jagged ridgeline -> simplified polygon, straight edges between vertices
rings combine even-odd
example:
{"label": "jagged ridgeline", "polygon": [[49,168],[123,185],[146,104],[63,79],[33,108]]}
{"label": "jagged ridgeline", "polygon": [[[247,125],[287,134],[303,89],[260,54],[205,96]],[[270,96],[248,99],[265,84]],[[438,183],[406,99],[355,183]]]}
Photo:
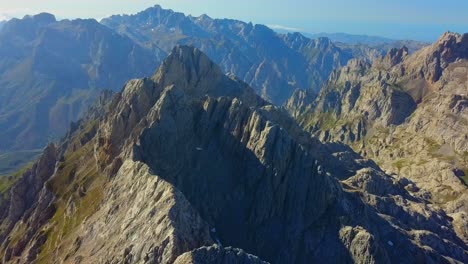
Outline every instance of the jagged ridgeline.
{"label": "jagged ridgeline", "polygon": [[100,23],[92,19],[58,20],[51,14],[42,14],[11,20],[1,25],[0,37],[0,175],[8,175],[34,158],[38,151],[50,142],[60,139],[65,133],[69,123],[80,118],[102,90],[118,91],[127,80],[149,76],[176,44],[188,44],[199,48],[216,61],[225,73],[232,73],[247,83],[264,98],[279,105],[286,101],[296,88],[311,89],[317,92],[334,68],[343,66],[352,57],[366,57],[366,52],[354,52],[336,47],[330,40],[323,38],[313,40],[298,34],[281,35],[265,26],[225,19],[212,19],[207,16],[192,17],[156,6],[131,16],[114,16],[104,19]]}
{"label": "jagged ridgeline", "polygon": [[[400,45],[396,43],[388,43],[383,47],[369,47],[365,45],[346,45],[332,42],[327,38],[310,39],[298,33],[280,34],[265,26],[229,19],[214,19],[205,15],[195,17],[154,6],[136,14],[112,16],[99,22],[91,19],[57,20],[53,15],[45,13],[20,19],[13,19],[1,24],[0,43],[0,175],[9,175],[33,159],[47,143],[59,139],[65,134],[69,123],[79,119],[102,90],[118,91],[127,80],[151,75],[175,45],[190,45],[199,48],[219,65],[224,73],[233,74],[248,84],[263,98],[277,105],[282,105],[292,94],[295,89],[307,89],[317,94],[334,69],[344,66],[351,58],[360,58],[369,61],[381,55],[386,46]],[[405,44],[412,45],[414,50],[425,44],[406,40]]]}
{"label": "jagged ridgeline", "polygon": [[464,241],[468,241],[468,110],[468,34],[462,35],[446,32],[435,43],[412,54],[405,48],[390,50],[387,55],[371,64],[360,60],[351,60],[346,67],[335,71],[317,98],[308,92],[299,91],[289,100],[288,108],[304,128],[323,141],[333,142],[337,141],[347,143],[356,151],[378,163],[386,172],[397,175],[403,181],[410,183],[407,188],[412,194],[444,209],[454,220],[455,227]]}
{"label": "jagged ridgeline", "polygon": [[130,38],[144,46],[156,46],[169,53],[175,45],[189,45],[197,47],[215,61],[225,73],[232,73],[247,83],[264,98],[278,105],[282,105],[296,88],[318,91],[333,69],[344,65],[355,55],[350,51],[338,48],[327,38],[310,39],[298,33],[281,35],[264,25],[248,23],[242,21],[230,19],[213,19],[206,15],[198,17],[188,16],[157,5],[133,15],[116,15],[103,19],[101,23]]}
{"label": "jagged ridgeline", "polygon": [[302,130],[285,111],[264,101],[245,83],[222,73],[221,69],[198,49],[178,45],[151,78],[132,80],[108,103],[73,127],[61,144],[48,147],[38,162],[2,193],[0,203],[1,231],[1,256],[5,262],[38,263],[260,263],[266,261],[273,263],[415,263],[468,262],[467,245],[454,230],[452,219],[442,211],[406,191],[403,183],[385,173],[374,163],[361,157],[341,143],[323,144]]}

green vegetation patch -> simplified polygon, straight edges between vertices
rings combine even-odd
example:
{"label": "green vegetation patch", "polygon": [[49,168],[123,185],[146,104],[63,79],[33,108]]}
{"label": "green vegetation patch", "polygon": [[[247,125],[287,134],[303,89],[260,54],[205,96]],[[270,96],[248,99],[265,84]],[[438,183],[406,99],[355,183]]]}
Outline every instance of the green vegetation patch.
{"label": "green vegetation patch", "polygon": [[393,166],[397,168],[399,172],[403,167],[404,167],[408,165],[408,163],[406,159],[400,159],[396,161],[393,164]]}
{"label": "green vegetation patch", "polygon": [[91,142],[74,151],[66,154],[64,161],[59,164],[58,170],[56,176],[50,181],[48,187],[57,195],[56,211],[50,222],[51,223],[45,231],[47,235],[47,241],[43,246],[38,257],[38,263],[46,263],[50,259],[51,255],[76,229],[85,219],[97,211],[103,197],[106,178],[98,172],[98,169],[94,159],[92,142]]}
{"label": "green vegetation patch", "polygon": [[328,130],[334,128],[338,123],[338,121],[332,112],[326,112],[326,113],[322,113],[318,114],[310,113],[305,114],[299,118],[299,122],[306,128],[310,128],[316,124],[318,124],[321,130]]}
{"label": "green vegetation patch", "polygon": [[98,210],[104,195],[105,185],[107,181],[107,177],[100,173],[95,159],[94,150],[94,141],[89,139],[93,137],[97,122],[91,121],[84,125],[80,130],[81,132],[71,140],[69,147],[70,151],[65,154],[63,161],[58,164],[58,168],[56,174],[48,183],[47,187],[54,193],[57,198],[55,203],[56,211],[49,224],[43,231],[47,235],[47,239],[37,259],[37,263],[48,263],[53,257],[55,251],[66,247],[79,225]]}
{"label": "green vegetation patch", "polygon": [[466,185],[468,186],[468,168],[464,168],[462,171],[464,172],[464,176],[461,177],[461,178],[465,184]]}
{"label": "green vegetation patch", "polygon": [[425,138],[426,143],[428,148],[429,153],[431,154],[435,154],[441,147],[440,143],[439,145],[435,140],[429,138]]}
{"label": "green vegetation patch", "polygon": [[453,191],[454,190],[450,187],[445,185],[442,185],[440,190],[438,190],[438,194],[437,197],[435,197],[438,203],[442,204],[446,204],[447,203],[455,200],[459,197],[457,193]]}

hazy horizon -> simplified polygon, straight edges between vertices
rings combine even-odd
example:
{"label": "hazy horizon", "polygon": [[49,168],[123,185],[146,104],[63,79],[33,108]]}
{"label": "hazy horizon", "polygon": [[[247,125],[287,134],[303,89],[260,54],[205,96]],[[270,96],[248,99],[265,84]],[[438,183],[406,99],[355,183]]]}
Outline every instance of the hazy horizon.
{"label": "hazy horizon", "polygon": [[[26,15],[32,15],[43,12],[53,13],[58,19],[93,18],[99,20],[110,15],[125,14],[133,14],[158,4],[164,8],[195,16],[206,14],[214,18],[230,18],[258,24],[265,24],[274,29],[294,31],[313,34],[320,33],[341,33],[357,35],[377,36],[394,39],[408,39],[424,41],[433,41],[445,31],[449,31],[461,33],[468,32],[468,18],[463,10],[468,10],[468,3],[460,0],[449,0],[442,3],[432,0],[427,1],[417,0],[407,3],[402,0],[397,0],[390,3],[375,3],[370,0],[359,1],[321,0],[312,1],[294,0],[285,5],[276,0],[251,2],[244,0],[234,2],[205,0],[194,2],[183,0],[145,1],[132,2],[127,0],[116,3],[109,0],[103,0],[98,3],[87,0],[78,2],[68,0],[64,1],[50,0],[35,2],[28,0],[10,1],[0,0],[0,21],[12,17],[21,18]],[[455,10],[449,7],[455,4],[459,7]]]}

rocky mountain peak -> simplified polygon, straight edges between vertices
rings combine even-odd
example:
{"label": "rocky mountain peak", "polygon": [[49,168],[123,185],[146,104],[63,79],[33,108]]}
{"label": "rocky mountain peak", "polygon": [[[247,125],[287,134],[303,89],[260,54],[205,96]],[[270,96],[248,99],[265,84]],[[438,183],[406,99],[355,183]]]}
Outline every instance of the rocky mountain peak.
{"label": "rocky mountain peak", "polygon": [[201,16],[196,17],[189,15],[188,18],[194,22],[192,23],[194,23],[205,29],[209,31],[211,29],[212,29],[214,22],[215,24],[215,19],[212,18],[206,14],[199,15]]}
{"label": "rocky mountain peak", "polygon": [[339,83],[344,83],[348,81],[355,83],[371,68],[371,64],[365,60],[359,59],[351,59],[342,69],[334,70],[330,76],[329,81]]}
{"label": "rocky mountain peak", "polygon": [[[385,57],[375,61],[370,68],[357,60],[350,60],[347,66],[334,72],[329,82],[316,100],[308,104],[301,94],[295,94],[287,106],[290,111],[304,127],[321,139],[327,141],[339,141],[348,143],[353,149],[374,160],[389,173],[410,179],[418,187],[410,192],[426,193],[429,200],[442,208],[453,217],[454,226],[460,225],[459,215],[464,215],[466,211],[467,192],[465,179],[467,164],[463,153],[467,150],[466,122],[468,115],[466,100],[466,79],[468,50],[467,45],[468,34],[462,35],[448,32],[442,35],[437,42],[410,55],[405,47],[398,49],[391,49]],[[458,236],[466,240],[466,231],[461,231]],[[306,114],[298,114],[298,110]]]}
{"label": "rocky mountain peak", "polygon": [[[92,19],[61,20],[57,21],[52,14],[43,13],[38,15],[25,17],[24,19],[12,19],[2,29],[0,35],[0,60],[1,84],[0,113],[8,112],[12,117],[0,119],[1,127],[9,128],[1,131],[2,150],[14,147],[27,148],[41,147],[50,135],[64,135],[71,121],[76,121],[95,100],[101,89],[119,89],[129,79],[151,75],[161,60],[153,49],[140,45],[129,38],[121,35]],[[36,118],[36,112],[24,109],[35,109],[36,104],[41,105],[42,113],[40,118]],[[18,120],[22,120],[22,125],[11,125]],[[27,63],[28,67],[20,66]]]}
{"label": "rocky mountain peak", "polygon": [[449,46],[445,43],[450,43],[454,44],[461,41],[461,40],[466,33],[464,35],[454,32],[447,31],[442,34],[434,44],[434,45],[443,46]]}
{"label": "rocky mountain peak", "polygon": [[320,37],[314,40],[314,41],[317,47],[321,48],[325,48],[330,46],[333,45],[333,44],[329,38],[325,37]]}
{"label": "rocky mountain peak", "polygon": [[146,13],[155,13],[155,12],[159,13],[163,12],[162,13],[170,14],[175,13],[172,9],[164,9],[161,5],[157,4],[152,7],[148,8],[139,14]]}
{"label": "rocky mountain peak", "polygon": [[151,8],[150,9],[158,10],[162,10],[163,9],[161,5],[157,4],[156,4]]}
{"label": "rocky mountain peak", "polygon": [[286,39],[287,39],[292,42],[297,41],[305,42],[309,39],[305,37],[305,36],[298,32],[293,32],[295,33],[288,33],[284,35]]}
{"label": "rocky mountain peak", "polygon": [[159,83],[166,83],[170,82],[172,84],[183,87],[190,86],[196,87],[202,78],[208,78],[214,80],[221,78],[223,74],[220,68],[211,61],[206,55],[196,48],[189,46],[175,46],[162,65],[152,78]]}
{"label": "rocky mountain peak", "polygon": [[360,59],[352,59],[347,63],[346,67],[348,67],[352,69],[365,69],[365,70],[369,69],[371,65],[367,61]]}
{"label": "rocky mountain peak", "polygon": [[26,16],[25,19],[32,19],[35,23],[39,23],[45,25],[56,22],[57,21],[54,15],[53,15],[49,13],[42,13],[32,16]]}
{"label": "rocky mountain peak", "polygon": [[403,46],[403,47],[399,49],[395,48],[390,49],[385,57],[384,56],[383,63],[389,67],[392,67],[402,62],[408,55],[408,48],[405,46]]}
{"label": "rocky mountain peak", "polygon": [[214,63],[209,57],[198,49],[190,46],[181,46],[174,47],[172,51],[151,79],[160,87],[164,88],[172,85],[183,90],[193,98],[199,98],[206,95],[217,97],[223,96],[232,97],[237,97],[249,105],[262,105],[266,102],[255,94],[254,90],[244,83],[234,78],[229,77],[223,73],[219,66]]}
{"label": "rocky mountain peak", "polygon": [[188,18],[182,13],[176,12],[171,9],[164,9],[159,5],[155,5],[135,14],[129,15],[114,15],[108,18],[104,19],[100,22],[108,26],[113,27],[113,25],[122,21],[126,21],[136,25],[142,26],[148,28],[152,28],[157,27],[162,25],[166,25],[172,28],[178,28],[184,24],[188,24]]}
{"label": "rocky mountain peak", "polygon": [[297,89],[286,103],[286,107],[294,117],[296,117],[305,112],[311,109],[314,103],[314,101],[317,97],[317,94],[310,90],[303,90]]}
{"label": "rocky mountain peak", "polygon": [[443,71],[447,68],[450,63],[463,59],[468,59],[468,34],[463,35],[456,33],[446,32],[432,45],[422,49],[411,56],[411,58],[404,66],[414,75],[420,75],[433,84],[438,81],[442,75]]}
{"label": "rocky mountain peak", "polygon": [[195,17],[195,19],[202,21],[212,21],[213,19],[209,16],[207,14],[203,14],[198,17]]}
{"label": "rocky mountain peak", "polygon": [[461,59],[468,58],[468,34],[466,33],[463,35],[457,33],[447,32],[442,35],[434,45],[435,49],[440,52],[441,56],[445,61],[450,62],[460,58]]}
{"label": "rocky mountain peak", "polygon": [[3,27],[2,34],[16,34],[29,35],[33,35],[36,30],[40,28],[45,27],[57,21],[54,15],[47,13],[42,13],[32,16],[28,15],[21,19],[14,18],[5,23]]}
{"label": "rocky mountain peak", "polygon": [[277,34],[273,31],[273,30],[266,26],[261,24],[255,24],[253,27],[254,32],[257,34],[260,34],[257,36],[272,36]]}
{"label": "rocky mountain peak", "polygon": [[325,37],[321,37],[314,39],[310,39],[300,33],[296,32],[294,33],[290,33],[283,35],[283,39],[292,47],[300,50],[304,48],[304,47],[308,45],[312,48],[321,50],[325,50],[331,48],[336,48],[336,47],[329,38]]}

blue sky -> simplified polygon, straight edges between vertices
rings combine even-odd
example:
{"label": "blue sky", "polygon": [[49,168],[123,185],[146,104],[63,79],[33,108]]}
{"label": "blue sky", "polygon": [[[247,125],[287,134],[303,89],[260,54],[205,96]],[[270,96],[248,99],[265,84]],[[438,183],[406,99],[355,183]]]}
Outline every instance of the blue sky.
{"label": "blue sky", "polygon": [[135,13],[158,3],[164,7],[196,16],[205,13],[215,18],[234,18],[246,21],[295,29],[299,31],[311,33],[327,32],[331,33],[340,32],[355,34],[368,34],[400,39],[414,39],[430,41],[435,40],[443,31],[468,32],[468,0],[337,0],[239,0],[235,1],[215,0],[168,0],[158,1],[136,0],[39,0],[0,0],[0,17],[19,17],[44,11],[52,13],[59,17],[64,18],[90,17],[98,19],[112,14]]}

